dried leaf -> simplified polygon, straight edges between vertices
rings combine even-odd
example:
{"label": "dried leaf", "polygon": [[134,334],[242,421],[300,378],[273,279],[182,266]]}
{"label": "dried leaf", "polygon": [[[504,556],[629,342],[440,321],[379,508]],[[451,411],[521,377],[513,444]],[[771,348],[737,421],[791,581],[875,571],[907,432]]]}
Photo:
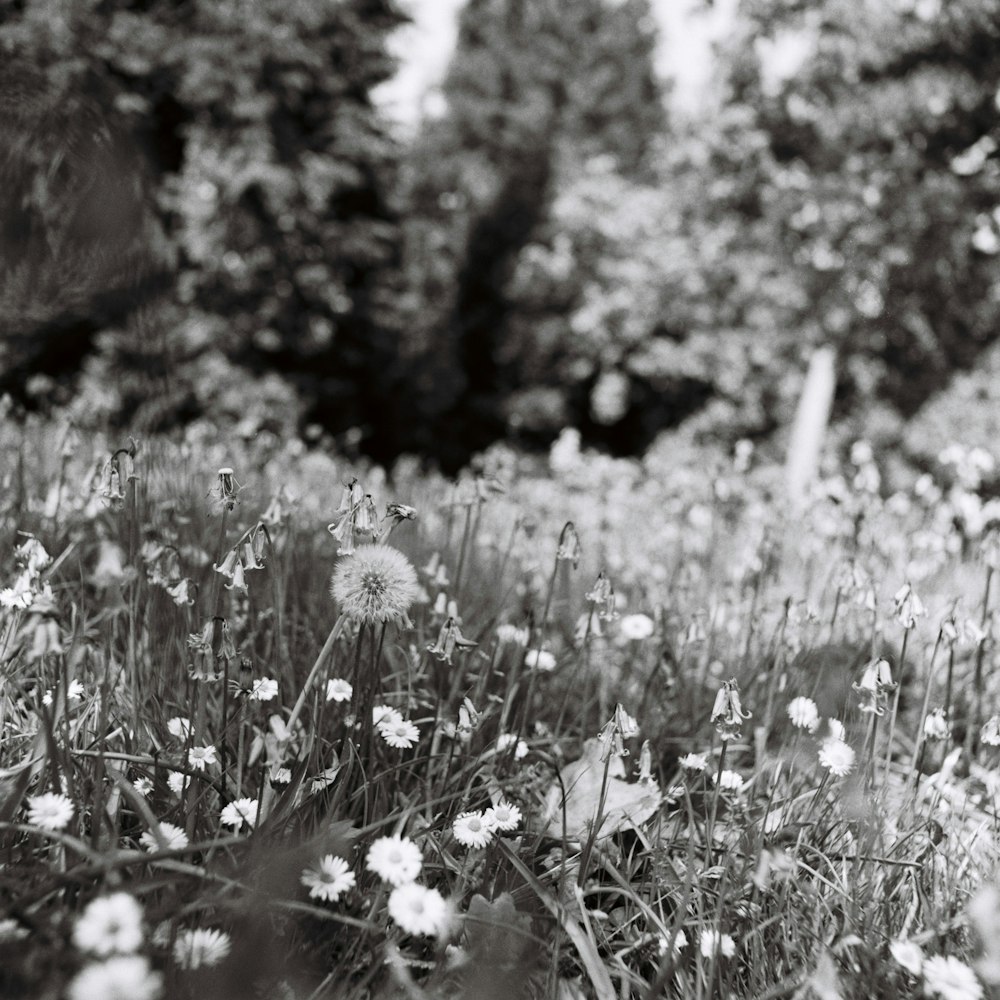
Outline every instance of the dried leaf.
{"label": "dried leaf", "polygon": [[591,739],[585,742],[582,758],[563,767],[560,773],[560,781],[554,782],[546,796],[545,834],[560,839],[565,835],[570,840],[582,842],[589,837],[601,810],[601,817],[595,840],[605,839],[622,830],[640,826],[659,810],[662,798],[658,784],[654,781],[629,784],[624,780],[625,768],[619,756],[610,757],[606,765],[601,759],[601,745],[599,740]]}

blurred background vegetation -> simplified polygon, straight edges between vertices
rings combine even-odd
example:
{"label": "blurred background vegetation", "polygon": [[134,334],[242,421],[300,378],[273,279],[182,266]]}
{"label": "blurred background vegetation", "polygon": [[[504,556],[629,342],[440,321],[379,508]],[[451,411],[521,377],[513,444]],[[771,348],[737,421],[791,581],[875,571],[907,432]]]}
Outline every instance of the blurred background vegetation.
{"label": "blurred background vegetation", "polygon": [[995,448],[1000,284],[1000,0],[744,0],[736,4],[698,110],[677,111],[653,62],[658,40],[649,0],[468,0],[459,14],[457,42],[433,110],[405,135],[392,126],[372,94],[397,72],[389,44],[406,17],[392,0],[0,0],[0,390],[25,408],[66,407],[78,422],[102,421],[140,432],[165,431],[202,417],[247,433],[320,435],[384,462],[411,451],[452,471],[496,439],[544,448],[567,426],[578,427],[586,444],[635,455],[678,428],[714,442],[769,439],[789,422],[811,350],[829,344],[837,351],[836,420],[914,455],[954,438]]}

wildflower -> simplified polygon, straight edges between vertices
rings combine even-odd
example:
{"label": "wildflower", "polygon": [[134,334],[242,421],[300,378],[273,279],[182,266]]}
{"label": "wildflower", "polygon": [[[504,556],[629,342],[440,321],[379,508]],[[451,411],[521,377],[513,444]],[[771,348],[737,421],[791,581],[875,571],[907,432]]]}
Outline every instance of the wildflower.
{"label": "wildflower", "polygon": [[289,768],[276,765],[271,767],[270,778],[271,786],[277,786],[290,784],[292,778],[292,774]]}
{"label": "wildflower", "polygon": [[893,613],[899,623],[907,630],[914,628],[916,623],[916,619],[925,616],[925,611],[921,601],[913,590],[909,583],[905,583],[894,596],[894,608]]}
{"label": "wildflower", "polygon": [[177,606],[192,606],[195,602],[195,596],[192,592],[193,585],[191,580],[187,578],[183,578],[175,583],[170,584],[165,588],[168,594]]}
{"label": "wildflower", "polygon": [[334,781],[339,770],[339,764],[325,769],[312,779],[310,786],[310,794],[316,794],[330,786]]}
{"label": "wildflower", "polygon": [[268,677],[263,677],[253,681],[252,687],[249,696],[249,700],[262,702],[274,699],[278,693],[278,684],[276,680]]}
{"label": "wildflower", "polygon": [[652,753],[650,741],[648,739],[643,742],[640,752],[639,777],[639,781],[644,784],[648,784],[653,780],[652,771]]}
{"label": "wildflower", "polygon": [[713,782],[717,784],[720,789],[734,793],[738,793],[742,791],[744,786],[744,778],[737,772],[727,769],[718,774],[713,775]]}
{"label": "wildflower", "polygon": [[377,515],[371,495],[364,492],[363,488],[355,477],[350,483],[345,485],[338,511],[339,516],[336,521],[328,525],[328,530],[338,542],[338,555],[351,555],[355,553],[354,540],[355,532],[359,533],[368,532],[371,536],[371,541],[375,542],[378,536]]}
{"label": "wildflower", "polygon": [[819,750],[819,760],[821,765],[837,777],[843,777],[850,773],[854,765],[855,759],[855,752],[847,743],[839,739],[826,739]]}
{"label": "wildflower", "polygon": [[174,717],[168,720],[167,726],[168,732],[174,737],[181,740],[185,740],[190,736],[191,730],[191,723],[189,719],[181,717]]}
{"label": "wildflower", "polygon": [[152,780],[146,776],[141,776],[134,780],[132,784],[137,793],[144,797],[148,797],[153,790],[154,786]]}
{"label": "wildflower", "polygon": [[326,700],[329,701],[343,702],[348,701],[353,697],[353,687],[347,680],[340,678],[335,678],[327,680],[326,693]]}
{"label": "wildflower", "polygon": [[452,616],[447,618],[441,628],[436,643],[427,646],[427,650],[438,659],[443,662],[452,663],[452,656],[455,650],[475,647],[477,643],[468,639],[462,635],[456,619]]}
{"label": "wildflower", "polygon": [[427,564],[421,571],[428,579],[431,585],[443,590],[448,587],[450,582],[445,565],[441,562],[439,553],[434,552],[430,558]]}
{"label": "wildflower", "polygon": [[67,988],[67,1000],[93,1000],[98,997],[102,1000],[158,1000],[162,995],[162,974],[151,971],[148,959],[141,956],[130,955],[112,958],[106,961],[88,965],[73,978]]}
{"label": "wildflower", "polygon": [[915,976],[920,976],[924,959],[920,946],[913,942],[906,940],[895,940],[890,943],[889,950],[892,957],[899,965]]}
{"label": "wildflower", "polygon": [[217,763],[217,757],[216,748],[212,745],[193,747],[188,751],[188,760],[189,766],[196,770],[203,771],[209,766]]}
{"label": "wildflower", "polygon": [[789,719],[796,728],[805,729],[811,733],[815,731],[819,724],[819,716],[817,707],[814,701],[807,697],[796,697],[789,703],[787,711]]}
{"label": "wildflower", "polygon": [[453,834],[458,842],[467,847],[474,848],[483,848],[491,841],[496,828],[495,823],[482,812],[474,811],[460,814],[454,821],[452,827]]}
{"label": "wildflower", "polygon": [[415,570],[405,556],[397,550],[385,545],[363,545],[356,549],[352,558],[339,561],[332,578],[331,593],[340,605],[344,614],[360,624],[387,623],[401,620],[408,626],[407,610],[416,598],[418,591],[418,583]]}
{"label": "wildflower", "polygon": [[115,954],[130,954],[139,949],[143,942],[142,920],[143,916],[142,908],[132,895],[124,892],[119,892],[92,900],[74,924],[72,939],[76,949],[103,957]]}
{"label": "wildflower", "polygon": [[943,740],[948,738],[950,734],[950,727],[943,708],[937,708],[928,714],[924,721],[923,732],[925,739],[930,740]]}
{"label": "wildflower", "polygon": [[740,699],[738,685],[735,678],[724,683],[717,695],[712,712],[711,719],[722,739],[726,741],[739,738],[742,721],[751,717],[751,713],[743,711]]}
{"label": "wildflower", "polygon": [[522,814],[519,808],[504,800],[496,805],[485,810],[484,817],[487,823],[492,824],[498,831],[507,832],[514,830],[522,822]]}
{"label": "wildflower", "polygon": [[58,831],[64,829],[72,818],[75,808],[72,802],[66,795],[48,792],[28,799],[29,810],[27,819],[29,824],[50,831]]}
{"label": "wildflower", "polygon": [[717,953],[726,958],[731,958],[735,953],[736,948],[734,939],[728,934],[724,934],[715,929],[703,929],[700,936],[699,947],[701,955],[706,958],[710,958]]}
{"label": "wildflower", "polygon": [[846,729],[842,722],[834,718],[827,718],[828,738],[844,741],[846,736]]}
{"label": "wildflower", "polygon": [[578,534],[572,521],[567,521],[560,534],[556,557],[557,561],[570,561],[574,569],[577,568],[582,550]]}
{"label": "wildflower", "polygon": [[885,707],[886,693],[895,690],[896,686],[892,679],[891,668],[887,660],[880,658],[872,659],[865,667],[861,682],[852,684],[852,688],[861,695],[862,701],[860,707],[862,712],[870,713],[880,716],[884,715]]}
{"label": "wildflower", "polygon": [[984,996],[982,987],[972,969],[966,964],[951,956],[933,956],[924,960],[922,970],[925,990],[930,994],[946,1000],[980,1000]]}
{"label": "wildflower", "polygon": [[593,588],[586,595],[586,600],[595,605],[601,620],[612,620],[617,617],[615,592],[610,580],[602,569]]}
{"label": "wildflower", "polygon": [[601,760],[605,761],[613,754],[619,757],[627,756],[629,752],[624,745],[624,740],[632,738],[638,734],[639,728],[637,723],[623,708],[619,702],[612,718],[602,729],[598,737],[601,745]]}
{"label": "wildflower", "polygon": [[705,770],[707,766],[707,760],[704,754],[688,753],[680,758],[678,762],[680,766],[686,770],[697,772],[701,772]]}
{"label": "wildflower", "polygon": [[184,789],[189,780],[187,775],[178,771],[173,771],[168,775],[167,782],[168,788],[175,794],[179,796],[183,794]]}
{"label": "wildflower", "polygon": [[373,842],[366,856],[366,868],[393,886],[400,886],[414,881],[421,871],[423,859],[419,847],[409,838],[398,836],[380,837]]}
{"label": "wildflower", "polygon": [[[170,850],[179,850],[188,846],[189,840],[185,831],[178,826],[167,822],[159,822],[159,831],[166,843],[166,848]],[[140,845],[150,852],[155,852],[161,849],[159,841],[152,831],[146,831],[139,838]]]}
{"label": "wildflower", "polygon": [[14,918],[4,918],[0,920],[0,945],[22,940],[30,935],[30,930],[26,927],[22,927]]}
{"label": "wildflower", "polygon": [[[686,948],[689,942],[686,934],[683,929],[678,929],[673,936],[673,951],[676,954]],[[667,935],[659,935],[657,942],[660,954],[665,954],[669,945],[669,939]]]}
{"label": "wildflower", "polygon": [[327,902],[335,902],[346,892],[355,886],[357,878],[344,858],[328,855],[320,859],[316,868],[308,868],[303,871],[300,880],[303,885],[309,888],[309,898],[318,898]]}
{"label": "wildflower", "polygon": [[403,719],[397,722],[384,722],[378,725],[379,733],[387,744],[395,749],[411,749],[419,740],[419,730],[417,726],[408,720]]}
{"label": "wildflower", "polygon": [[527,743],[515,734],[506,733],[498,735],[496,742],[496,749],[498,754],[504,753],[514,746],[514,751],[513,756],[515,760],[520,760],[527,756],[529,749]]}
{"label": "wildflower", "polygon": [[225,806],[220,813],[220,820],[223,825],[229,826],[238,831],[245,824],[251,828],[255,826],[257,821],[258,803],[256,799],[243,797],[236,799]]}
{"label": "wildflower", "polygon": [[395,725],[404,721],[401,713],[396,709],[386,705],[379,705],[372,708],[372,717],[373,725],[378,726],[385,724]]}
{"label": "wildflower", "polygon": [[550,651],[539,649],[531,649],[525,655],[525,665],[545,672],[549,672],[555,669],[556,663],[556,658]]}
{"label": "wildflower", "polygon": [[216,966],[227,957],[231,949],[231,939],[229,934],[215,929],[187,929],[179,932],[176,938],[173,951],[174,960],[180,968],[187,970]]}
{"label": "wildflower", "polygon": [[642,641],[649,638],[653,635],[655,628],[653,620],[645,614],[631,614],[623,617],[620,622],[619,626],[622,637],[630,641]]}
{"label": "wildflower", "polygon": [[529,640],[529,631],[525,628],[520,628],[511,624],[502,624],[497,627],[496,632],[497,640],[500,645],[515,645],[526,646]]}
{"label": "wildflower", "polygon": [[448,905],[437,889],[427,888],[413,882],[394,888],[389,897],[387,907],[390,917],[405,932],[412,935],[434,936],[442,934],[448,923]]}
{"label": "wildflower", "polygon": [[980,735],[980,739],[983,744],[991,746],[1000,746],[1000,716],[993,716],[983,725]]}
{"label": "wildflower", "polygon": [[235,478],[232,467],[223,467],[218,470],[218,480],[216,485],[210,492],[220,510],[232,512],[239,502],[237,496],[242,487]]}

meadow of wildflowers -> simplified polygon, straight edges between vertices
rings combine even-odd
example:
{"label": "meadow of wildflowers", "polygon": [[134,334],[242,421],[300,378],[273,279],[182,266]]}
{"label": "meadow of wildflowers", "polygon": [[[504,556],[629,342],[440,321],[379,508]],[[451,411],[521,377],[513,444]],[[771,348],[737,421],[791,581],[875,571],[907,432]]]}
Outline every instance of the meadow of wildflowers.
{"label": "meadow of wildflowers", "polygon": [[87,998],[476,998],[935,997],[974,1000],[1000,990],[1000,891],[996,887],[1000,745],[1000,587],[1000,502],[989,499],[990,456],[956,447],[933,470],[890,490],[864,442],[823,475],[799,510],[783,502],[781,471],[755,459],[749,446],[700,464],[615,460],[583,453],[567,432],[543,466],[498,448],[454,482],[401,463],[389,474],[279,442],[221,442],[194,429],[183,442],[111,440],[33,421],[6,434],[0,462],[0,997]]}

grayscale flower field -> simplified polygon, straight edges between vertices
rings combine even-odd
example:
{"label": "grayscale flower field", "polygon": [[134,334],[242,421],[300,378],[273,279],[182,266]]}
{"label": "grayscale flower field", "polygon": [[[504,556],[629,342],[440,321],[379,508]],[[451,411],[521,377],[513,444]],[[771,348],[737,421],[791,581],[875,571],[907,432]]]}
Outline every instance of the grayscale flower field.
{"label": "grayscale flower field", "polygon": [[2,451],[0,839],[0,994],[7,998],[407,998],[712,998],[993,997],[1000,985],[1000,893],[996,888],[1000,723],[997,660],[1000,503],[980,495],[984,454],[952,448],[936,470],[885,496],[875,455],[860,441],[842,466],[829,466],[798,510],[779,500],[783,471],[755,458],[750,444],[700,462],[615,460],[584,451],[570,432],[540,461],[497,447],[455,481],[398,462],[393,474],[279,444],[219,442],[192,429],[184,442],[84,439],[68,427],[30,420]]}

